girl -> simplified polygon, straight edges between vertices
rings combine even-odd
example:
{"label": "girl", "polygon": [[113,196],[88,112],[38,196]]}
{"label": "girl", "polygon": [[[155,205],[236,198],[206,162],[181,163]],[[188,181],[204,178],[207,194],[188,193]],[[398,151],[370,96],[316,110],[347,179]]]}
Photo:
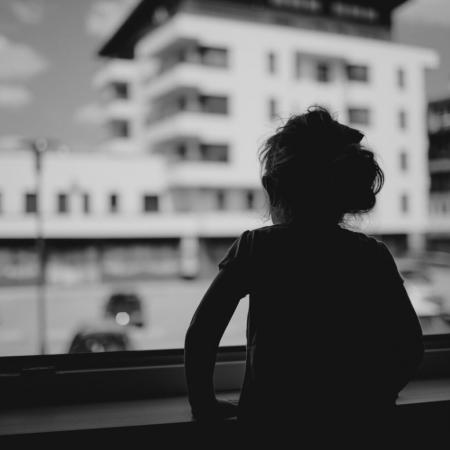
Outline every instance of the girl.
{"label": "girl", "polygon": [[[268,196],[272,226],[244,232],[235,242],[219,265],[220,271],[201,301],[187,332],[185,346],[185,364],[190,403],[196,419],[222,418],[237,414],[240,423],[266,429],[262,424],[291,430],[300,423],[319,424],[347,424],[358,419],[360,423],[375,415],[380,419],[392,411],[397,395],[416,371],[423,353],[421,328],[393,259],[385,245],[371,237],[345,229],[344,217],[370,211],[374,208],[377,194],[383,186],[384,176],[371,151],[361,145],[363,134],[334,120],[326,109],[314,106],[304,114],[292,117],[268,139],[260,154],[263,171],[262,184]],[[250,299],[247,325],[246,370],[238,407],[216,399],[213,384],[213,374],[216,352],[223,333],[240,299],[249,294]]]}

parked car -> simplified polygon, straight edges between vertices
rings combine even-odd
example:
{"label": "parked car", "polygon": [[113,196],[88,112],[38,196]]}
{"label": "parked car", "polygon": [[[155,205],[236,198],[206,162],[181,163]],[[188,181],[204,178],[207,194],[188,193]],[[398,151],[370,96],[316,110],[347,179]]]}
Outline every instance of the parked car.
{"label": "parked car", "polygon": [[113,319],[119,326],[131,326],[142,327],[146,326],[143,305],[139,296],[132,292],[114,292],[108,299],[104,308],[105,317]]}
{"label": "parked car", "polygon": [[82,325],[75,334],[70,344],[68,351],[70,353],[87,353],[102,352],[121,351],[132,350],[132,345],[126,330],[122,327],[118,325],[113,321],[101,321]]}

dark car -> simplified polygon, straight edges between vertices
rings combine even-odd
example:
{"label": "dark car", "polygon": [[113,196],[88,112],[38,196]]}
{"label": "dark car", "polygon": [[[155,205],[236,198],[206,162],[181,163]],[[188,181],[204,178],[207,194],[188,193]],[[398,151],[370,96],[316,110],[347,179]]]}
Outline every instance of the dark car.
{"label": "dark car", "polygon": [[141,299],[134,293],[130,292],[118,292],[112,294],[107,301],[105,305],[105,317],[113,319],[119,326],[129,326],[144,327],[145,323],[143,307]]}
{"label": "dark car", "polygon": [[131,350],[132,346],[126,330],[112,321],[102,321],[97,323],[86,324],[79,329],[74,336],[68,350],[69,353],[90,353],[99,352],[122,351]]}

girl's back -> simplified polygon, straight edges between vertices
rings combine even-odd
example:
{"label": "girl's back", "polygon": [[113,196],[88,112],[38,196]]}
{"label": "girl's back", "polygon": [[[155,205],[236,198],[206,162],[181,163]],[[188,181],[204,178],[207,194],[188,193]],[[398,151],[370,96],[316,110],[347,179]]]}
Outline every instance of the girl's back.
{"label": "girl's back", "polygon": [[420,359],[422,350],[420,328],[391,255],[383,244],[362,234],[345,230],[337,226],[311,229],[304,226],[288,225],[277,225],[246,232],[241,236],[220,264],[221,269],[233,276],[237,292],[248,292],[250,296],[249,315],[247,333],[247,370],[241,402],[241,414],[254,417],[293,402],[300,408],[308,410],[325,403],[329,406],[343,400],[347,405],[355,403],[391,405],[398,391],[410,377]]}

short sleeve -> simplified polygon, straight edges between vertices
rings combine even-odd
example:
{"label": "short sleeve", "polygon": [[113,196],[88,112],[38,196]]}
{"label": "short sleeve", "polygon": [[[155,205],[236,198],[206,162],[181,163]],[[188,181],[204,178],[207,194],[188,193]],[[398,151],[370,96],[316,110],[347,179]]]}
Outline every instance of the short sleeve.
{"label": "short sleeve", "polygon": [[380,265],[385,273],[389,274],[392,278],[404,284],[404,281],[398,270],[397,266],[393,257],[391,253],[385,244],[377,240],[377,252],[379,260]]}
{"label": "short sleeve", "polygon": [[226,267],[233,265],[244,265],[248,262],[250,254],[251,248],[251,232],[247,230],[236,240],[228,250],[225,255],[222,259],[218,264],[219,269],[221,270]]}

